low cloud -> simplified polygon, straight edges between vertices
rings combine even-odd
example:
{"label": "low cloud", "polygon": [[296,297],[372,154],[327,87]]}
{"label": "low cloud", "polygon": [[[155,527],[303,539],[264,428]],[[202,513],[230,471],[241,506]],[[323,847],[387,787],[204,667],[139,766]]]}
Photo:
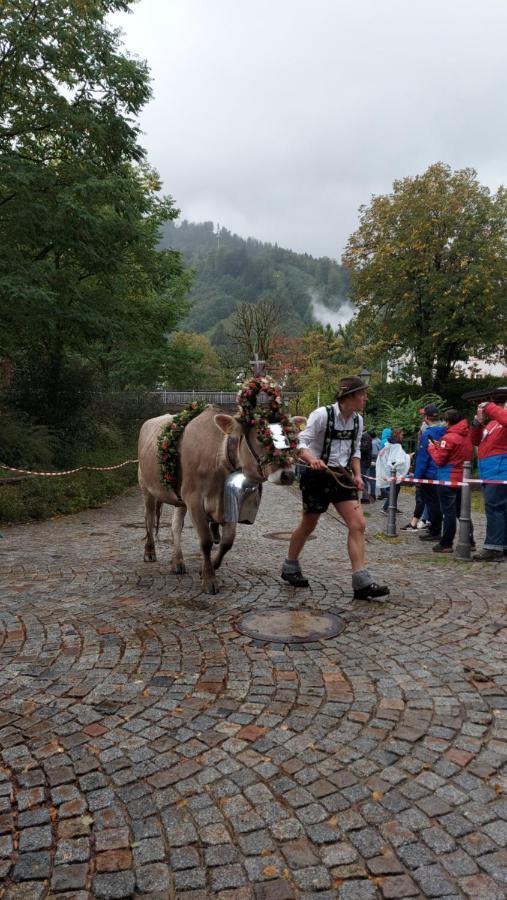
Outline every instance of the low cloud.
{"label": "low cloud", "polygon": [[335,331],[340,326],[344,325],[352,319],[356,311],[352,303],[348,300],[343,300],[339,309],[331,309],[312,295],[311,299],[313,316],[317,321],[325,327],[328,323]]}

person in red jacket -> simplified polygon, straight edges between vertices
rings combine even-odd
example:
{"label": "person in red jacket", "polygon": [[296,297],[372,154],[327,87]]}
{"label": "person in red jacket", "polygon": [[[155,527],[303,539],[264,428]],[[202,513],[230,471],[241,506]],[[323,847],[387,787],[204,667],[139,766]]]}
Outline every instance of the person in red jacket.
{"label": "person in red jacket", "polygon": [[[473,557],[474,561],[500,561],[507,553],[507,393],[507,385],[494,392],[494,402],[480,403],[471,430],[471,438],[474,445],[478,447],[479,475],[486,482],[483,486],[486,520],[486,535],[483,550]],[[487,483],[488,481],[505,483]]]}
{"label": "person in red jacket", "polygon": [[[428,452],[437,466],[437,480],[442,481],[451,481],[450,485],[439,484],[437,490],[443,521],[442,533],[439,542],[434,545],[433,551],[441,553],[452,553],[453,543],[456,532],[456,524],[461,512],[461,488],[460,483],[463,479],[463,462],[471,460],[473,449],[468,421],[462,418],[456,409],[449,409],[444,412],[444,421],[447,427],[440,440],[430,440],[428,446]],[[471,546],[475,546],[473,539],[473,529],[470,530]]]}

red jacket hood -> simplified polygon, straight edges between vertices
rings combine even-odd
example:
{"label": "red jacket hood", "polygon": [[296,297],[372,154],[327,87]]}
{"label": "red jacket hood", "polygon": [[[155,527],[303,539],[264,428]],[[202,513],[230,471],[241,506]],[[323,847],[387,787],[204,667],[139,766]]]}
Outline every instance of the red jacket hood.
{"label": "red jacket hood", "polygon": [[461,435],[465,435],[468,433],[470,425],[466,419],[463,419],[454,425],[448,427],[446,433],[447,434],[453,433]]}

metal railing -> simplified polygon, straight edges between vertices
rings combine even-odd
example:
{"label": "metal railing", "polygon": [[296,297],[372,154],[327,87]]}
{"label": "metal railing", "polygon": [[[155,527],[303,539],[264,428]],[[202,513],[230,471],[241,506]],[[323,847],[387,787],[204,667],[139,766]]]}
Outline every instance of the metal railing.
{"label": "metal railing", "polygon": [[[201,400],[205,402],[219,406],[236,406],[237,391],[206,391],[192,390],[190,391],[160,391],[155,393],[164,405],[171,405],[184,406],[195,400]],[[285,400],[290,400],[300,395],[296,392],[284,391],[283,396]]]}

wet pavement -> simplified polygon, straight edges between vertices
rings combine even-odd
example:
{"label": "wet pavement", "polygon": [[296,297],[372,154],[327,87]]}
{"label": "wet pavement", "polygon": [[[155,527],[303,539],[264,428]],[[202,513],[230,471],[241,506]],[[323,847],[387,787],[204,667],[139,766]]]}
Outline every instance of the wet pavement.
{"label": "wet pavement", "polygon": [[[296,491],[267,486],[255,526],[240,526],[238,539],[220,571],[221,593],[212,598],[200,592],[198,547],[191,527],[184,530],[188,575],[174,576],[169,571],[168,527],[162,529],[157,563],[143,563],[142,505],[136,490],[100,509],[43,523],[2,528],[0,578],[0,897],[20,900],[136,897],[237,900],[305,900],[438,897],[490,900],[507,896],[507,687],[505,602],[507,563],[469,564],[436,554],[414,534],[386,540],[378,503],[368,509],[368,559],[375,578],[392,586],[388,603],[353,602],[343,524],[325,515],[302,560],[311,588],[294,590],[278,578],[290,531],[300,516]],[[291,645],[254,640],[234,629],[240,616],[274,609],[333,614],[345,625],[336,637]],[[413,498],[402,491],[399,503],[408,514]],[[474,516],[478,537],[484,533],[480,516]]]}

